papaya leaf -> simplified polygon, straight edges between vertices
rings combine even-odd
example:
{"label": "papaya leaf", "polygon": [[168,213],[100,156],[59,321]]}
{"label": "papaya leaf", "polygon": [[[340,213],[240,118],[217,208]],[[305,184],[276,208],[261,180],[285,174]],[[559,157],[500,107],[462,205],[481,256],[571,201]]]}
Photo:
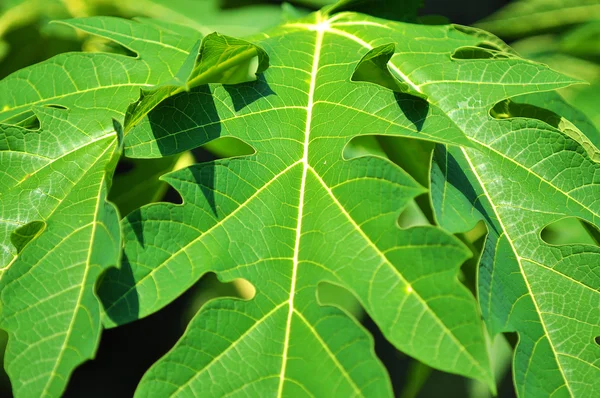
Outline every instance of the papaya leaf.
{"label": "papaya leaf", "polygon": [[[255,73],[263,72],[268,66],[268,57],[262,49],[248,42],[216,33],[211,33],[195,45],[174,78],[158,86],[142,90],[141,98],[129,107],[125,119],[125,131],[129,130],[156,106],[167,98],[196,87],[210,83],[234,84],[255,80]],[[255,72],[251,71],[253,64],[255,64]]]}
{"label": "papaya leaf", "polygon": [[0,267],[1,327],[10,334],[4,362],[16,396],[60,396],[74,368],[95,354],[101,331],[101,306],[96,294],[96,283],[101,273],[110,267],[119,265],[122,245],[117,209],[106,200],[116,163],[123,148],[124,132],[121,126],[127,107],[139,97],[140,90],[171,80],[190,55],[190,51],[201,36],[191,29],[147,20],[139,22],[113,18],[88,18],[61,22],[114,41],[136,55],[67,53],[14,73],[0,82]]}
{"label": "papaya leaf", "polygon": [[481,118],[478,127],[468,129],[474,148],[452,148],[439,144],[434,151],[431,180],[433,206],[438,223],[451,232],[467,232],[480,220],[486,223],[488,234],[480,261],[478,291],[480,305],[490,333],[518,332],[519,340],[513,361],[515,386],[519,396],[584,396],[600,387],[600,356],[596,340],[600,332],[600,278],[600,247],[588,244],[553,245],[544,241],[541,235],[544,228],[566,218],[576,217],[598,227],[600,223],[600,152],[595,144],[600,136],[591,122],[577,110],[572,108],[555,92],[524,95],[498,102],[489,113],[497,121]]}
{"label": "papaya leaf", "polygon": [[[210,302],[199,312],[176,347],[148,371],[138,388],[138,395],[184,395],[200,391],[211,396],[238,393],[265,395],[311,394],[317,396],[390,396],[389,384],[372,352],[370,337],[340,310],[316,303],[316,287],[320,281],[340,285],[354,294],[385,335],[399,349],[432,366],[492,383],[486,345],[472,297],[457,279],[458,268],[470,253],[459,241],[434,227],[399,228],[396,221],[401,209],[425,190],[401,169],[378,157],[342,158],[343,148],[355,136],[377,134],[421,139],[479,151],[480,142],[471,137],[471,130],[484,123],[491,129],[509,133],[517,130],[512,124],[489,117],[495,104],[509,97],[564,87],[577,81],[516,56],[496,57],[452,57],[462,48],[478,47],[499,52],[506,50],[497,38],[477,30],[451,26],[423,26],[390,22],[358,14],[319,12],[303,20],[288,23],[253,39],[270,57],[270,67],[254,82],[234,86],[210,85],[175,95],[162,102],[128,133],[125,152],[134,157],[159,157],[193,148],[220,137],[235,136],[256,149],[253,155],[198,164],[162,177],[183,196],[183,205],[153,204],[132,213],[123,221],[125,247],[123,269],[109,271],[99,289],[106,311],[105,325],[114,326],[138,319],[161,309],[207,272],[214,272],[223,280],[246,279],[256,287],[256,296],[248,301],[222,299]],[[234,374],[240,361],[253,365]]]}
{"label": "papaya leaf", "polygon": [[121,149],[119,134],[116,130],[99,132],[92,138],[81,128],[87,121],[62,109],[34,108],[35,115],[40,119],[41,131],[32,131],[19,126],[0,125],[0,136],[6,145],[0,153],[0,161],[5,176],[0,193],[0,210],[2,215],[4,231],[11,231],[12,248],[6,248],[4,259],[8,261],[0,278],[0,297],[2,302],[1,325],[10,335],[4,362],[16,396],[60,396],[74,366],[93,356],[100,337],[101,323],[101,305],[95,294],[95,281],[107,267],[118,265],[121,251],[119,219],[115,206],[105,201],[110,174]]}

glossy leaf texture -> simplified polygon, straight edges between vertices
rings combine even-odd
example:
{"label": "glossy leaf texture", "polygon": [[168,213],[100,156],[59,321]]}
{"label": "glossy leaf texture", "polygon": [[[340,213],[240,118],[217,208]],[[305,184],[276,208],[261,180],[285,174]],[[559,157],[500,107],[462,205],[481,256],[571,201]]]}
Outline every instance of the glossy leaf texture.
{"label": "glossy leaf texture", "polygon": [[135,56],[75,53],[63,54],[15,73],[0,82],[0,213],[1,265],[0,294],[2,305],[0,326],[10,334],[5,363],[16,396],[60,396],[74,367],[95,354],[101,329],[101,309],[94,287],[100,273],[120,263],[121,241],[119,219],[116,209],[105,200],[116,162],[121,152],[124,138],[121,125],[128,106],[139,98],[140,90],[172,79],[200,38],[200,34],[191,29],[156,21],[130,21],[114,18],[91,18],[64,22],[69,25],[112,40],[134,52]]}
{"label": "glossy leaf texture", "polygon": [[525,95],[496,104],[487,117],[462,118],[462,122],[474,148],[452,148],[438,144],[434,153],[431,178],[432,196],[437,222],[451,232],[466,232],[482,221],[487,226],[488,234],[480,260],[478,297],[488,329],[493,336],[501,332],[518,332],[519,339],[514,358],[514,382],[519,397],[566,396],[587,396],[600,388],[600,352],[596,339],[600,334],[600,247],[592,245],[551,245],[542,239],[541,232],[548,225],[569,217],[576,217],[598,227],[600,223],[600,172],[598,143],[599,133],[587,118],[564,102],[559,95],[550,92]]}
{"label": "glossy leaf texture", "polygon": [[80,128],[87,122],[74,115],[66,115],[64,110],[38,108],[35,112],[44,130],[34,131],[17,126],[1,126],[0,133],[3,144],[0,159],[3,169],[3,181],[0,196],[4,227],[12,231],[10,239],[16,252],[4,269],[0,282],[2,305],[1,324],[10,336],[5,358],[6,369],[11,378],[16,396],[59,396],[73,367],[92,356],[99,341],[101,307],[95,293],[95,282],[102,271],[119,263],[121,249],[119,219],[116,208],[105,200],[109,183],[106,172],[112,170],[120,150],[118,133],[114,130],[98,134],[92,139]]}
{"label": "glossy leaf texture", "polygon": [[[167,99],[130,131],[125,141],[125,152],[131,157],[158,157],[183,151],[227,135],[242,139],[256,150],[254,155],[199,164],[162,177],[183,196],[183,205],[161,204],[146,206],[128,216],[123,223],[125,243],[124,262],[121,271],[108,272],[99,289],[106,311],[105,325],[114,326],[146,316],[168,304],[207,272],[215,272],[224,282],[243,277],[256,287],[256,296],[250,301],[223,299],[210,302],[200,311],[177,346],[145,374],[137,395],[246,394],[254,395],[385,396],[392,394],[382,368],[373,355],[371,339],[352,319],[338,309],[317,304],[316,287],[321,281],[341,285],[355,295],[389,340],[401,350],[434,367],[491,382],[486,346],[474,300],[457,279],[458,268],[470,253],[457,239],[435,227],[398,228],[396,221],[400,210],[425,190],[401,169],[378,157],[342,158],[343,148],[354,136],[376,134],[414,138],[466,148],[480,154],[484,165],[490,153],[472,132],[483,123],[494,131],[517,134],[518,126],[490,117],[491,107],[508,97],[569,86],[574,80],[503,51],[497,39],[478,30],[449,26],[423,26],[391,22],[352,13],[317,13],[304,20],[289,23],[253,39],[270,57],[270,66],[256,82],[233,86],[209,85]],[[379,66],[381,73],[363,73]]]}

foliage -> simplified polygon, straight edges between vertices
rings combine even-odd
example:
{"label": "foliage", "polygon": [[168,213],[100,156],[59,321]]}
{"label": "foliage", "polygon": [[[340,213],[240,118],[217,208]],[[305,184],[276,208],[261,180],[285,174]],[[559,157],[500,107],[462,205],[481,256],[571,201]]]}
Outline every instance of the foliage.
{"label": "foliage", "polygon": [[[405,397],[420,389],[433,368],[475,379],[494,394],[500,345],[491,343],[500,333],[517,332],[513,363],[515,389],[520,397],[585,396],[599,389],[600,250],[595,239],[600,222],[600,135],[595,124],[556,93],[582,81],[522,57],[496,37],[482,30],[454,25],[415,24],[418,2],[391,3],[343,0],[311,14],[292,7],[257,6],[220,12],[216,4],[146,0],[137,3],[83,2],[100,10],[155,17],[130,20],[106,16],[68,19],[59,23],[103,42],[101,52],[70,52],[22,69],[0,81],[0,327],[9,333],[4,363],[16,396],[61,396],[75,367],[94,357],[103,328],[114,328],[158,312],[210,273],[243,289],[242,298],[216,298],[201,306],[177,344],[144,374],[135,396],[241,395],[262,396],[393,396],[390,377],[375,352],[373,338],[361,324],[361,307],[391,345],[416,360]],[[584,47],[596,23],[590,22],[551,42],[583,59],[594,50]],[[586,241],[549,242],[546,231],[569,218]],[[491,30],[517,15],[509,9],[485,22]],[[180,203],[160,202],[169,186],[181,196]],[[221,156],[195,163],[200,146]],[[546,15],[553,4],[537,0],[533,5]],[[115,170],[128,164],[134,169],[124,173]],[[248,24],[258,15],[266,16],[257,24]]]}
{"label": "foliage", "polygon": [[[507,39],[519,38],[511,46],[526,58],[542,62],[563,73],[587,81],[591,85],[579,85],[560,90],[561,95],[571,104],[584,113],[595,124],[596,128],[600,128],[600,114],[597,110],[597,104],[600,99],[600,2],[596,0],[551,1],[547,0],[521,0],[478,23],[478,26]],[[597,146],[600,141],[596,141]]]}

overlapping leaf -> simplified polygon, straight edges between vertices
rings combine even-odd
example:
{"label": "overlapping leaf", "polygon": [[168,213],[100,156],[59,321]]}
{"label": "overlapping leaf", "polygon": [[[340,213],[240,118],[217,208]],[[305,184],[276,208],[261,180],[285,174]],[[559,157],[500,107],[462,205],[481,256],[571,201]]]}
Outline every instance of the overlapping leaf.
{"label": "overlapping leaf", "polygon": [[[545,226],[567,217],[577,217],[596,226],[600,225],[600,155],[596,145],[599,136],[593,125],[580,113],[570,108],[557,94],[550,93],[525,96],[496,104],[490,115],[476,112],[456,120],[476,146],[472,148],[453,148],[438,146],[434,155],[432,173],[432,196],[438,223],[452,232],[463,232],[473,228],[480,219],[488,226],[488,236],[480,262],[479,283],[479,300],[489,331],[494,335],[500,332],[518,332],[519,340],[514,359],[515,386],[520,396],[587,396],[600,388],[600,355],[595,338],[600,334],[600,247],[585,245],[552,246],[542,240],[541,233]],[[486,103],[482,110],[487,110],[492,103]]]}
{"label": "overlapping leaf", "polygon": [[[386,395],[390,392],[381,369],[370,352],[369,337],[340,311],[316,304],[316,285],[323,280],[344,286],[358,298],[389,340],[400,349],[435,367],[490,381],[486,350],[471,297],[456,279],[457,269],[468,253],[456,240],[431,226],[400,230],[395,222],[399,210],[423,190],[405,172],[378,158],[342,159],[343,148],[352,137],[363,134],[397,135],[468,147],[483,145],[471,134],[483,122],[491,129],[515,135],[515,126],[489,117],[490,109],[503,98],[570,85],[574,80],[502,51],[490,37],[477,31],[449,26],[429,27],[392,23],[351,13],[328,14],[318,13],[308,19],[272,30],[255,41],[269,54],[271,66],[256,83],[232,87],[213,85],[172,97],[159,106],[127,135],[125,152],[134,157],[156,157],[185,150],[222,136],[236,136],[255,148],[253,156],[201,164],[170,174],[164,178],[182,194],[184,205],[161,204],[145,207],[129,216],[125,223],[125,260],[122,271],[109,273],[100,288],[110,324],[121,324],[151,313],[169,303],[208,271],[215,271],[224,281],[244,277],[256,286],[257,296],[249,301],[220,300],[209,303],[194,319],[182,341],[145,375],[138,394],[187,395],[193,391],[211,395],[232,393],[294,395]],[[390,42],[397,48],[390,67],[372,79],[377,85],[357,71],[383,65],[392,54]],[[469,148],[484,157],[489,153]],[[252,365],[239,369],[239,361]],[[389,76],[400,82],[392,85]]]}
{"label": "overlapping leaf", "polygon": [[89,121],[56,109],[41,108],[36,111],[44,130],[34,131],[16,126],[2,126],[0,133],[3,143],[0,158],[3,169],[3,184],[0,196],[4,230],[12,233],[8,242],[12,242],[11,258],[0,281],[2,304],[1,324],[10,336],[5,358],[6,367],[16,396],[59,396],[70,374],[75,366],[94,354],[98,341],[100,329],[100,304],[94,293],[96,279],[104,269],[118,264],[121,250],[119,220],[115,207],[105,201],[109,183],[106,173],[112,170],[120,148],[118,135],[114,129],[89,137],[83,128]]}
{"label": "overlapping leaf", "polygon": [[474,138],[481,142],[481,150],[467,149],[458,150],[439,147],[435,153],[432,181],[436,211],[440,224],[454,232],[469,230],[480,219],[487,224],[489,233],[481,260],[479,279],[479,299],[489,330],[494,334],[504,331],[517,331],[520,337],[514,361],[516,386],[520,396],[584,396],[598,388],[600,356],[595,338],[599,334],[600,282],[599,278],[600,252],[599,247],[582,245],[552,246],[542,240],[540,235],[544,226],[573,215],[598,226],[598,200],[600,168],[582,146],[545,123],[515,117],[504,121],[513,131],[500,131],[483,124],[481,129],[474,129]]}
{"label": "overlapping leaf", "polygon": [[141,89],[172,79],[198,41],[200,35],[191,29],[153,21],[135,22],[111,18],[94,18],[66,22],[72,26],[114,40],[136,53],[136,57],[108,54],[65,54],[18,72],[0,82],[0,117],[3,122],[0,128],[0,240],[2,245],[0,290],[2,301],[1,326],[11,334],[6,355],[6,367],[17,396],[58,396],[63,391],[73,368],[94,354],[100,334],[100,304],[95,294],[95,282],[102,271],[119,263],[121,240],[116,209],[105,201],[106,193],[123,141],[121,126],[127,106],[138,98]]}
{"label": "overlapping leaf", "polygon": [[[187,52],[179,47],[193,46],[193,38],[184,40],[158,31],[150,26],[118,20],[71,21],[73,26],[86,26],[98,34],[110,26],[111,36],[138,53],[140,59],[106,54],[66,54],[16,73],[0,82],[0,99],[2,126],[0,209],[1,262],[3,274],[0,283],[2,310],[1,326],[11,333],[6,355],[6,368],[17,396],[59,396],[74,367],[94,354],[100,331],[100,305],[94,293],[96,279],[102,270],[118,264],[120,256],[120,235],[116,210],[104,200],[121,142],[112,122],[112,118],[121,119],[128,103],[138,97],[140,87],[157,83],[169,76],[169,65],[161,61],[163,57],[171,62],[185,59]],[[14,245],[16,237],[23,235],[22,231],[28,232],[19,245]]]}

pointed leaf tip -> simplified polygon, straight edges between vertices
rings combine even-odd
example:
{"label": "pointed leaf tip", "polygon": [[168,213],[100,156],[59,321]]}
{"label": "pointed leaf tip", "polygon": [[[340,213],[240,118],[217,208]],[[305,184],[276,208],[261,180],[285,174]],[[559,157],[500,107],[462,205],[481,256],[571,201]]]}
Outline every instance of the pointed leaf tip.
{"label": "pointed leaf tip", "polygon": [[214,32],[206,36],[193,47],[188,56],[175,76],[166,82],[157,85],[149,89],[142,89],[140,98],[128,108],[125,118],[125,133],[135,126],[159,104],[166,99],[199,86],[213,83],[224,84],[237,84],[256,80],[258,74],[263,72],[269,67],[269,57],[263,49],[247,41],[231,37]]}
{"label": "pointed leaf tip", "polygon": [[353,81],[374,83],[396,92],[413,95],[423,99],[427,99],[426,95],[418,91],[418,87],[414,86],[412,83],[408,82],[396,73],[392,73],[389,67],[389,63],[395,52],[395,46],[392,42],[374,48],[364,55],[357,65],[351,79]]}

